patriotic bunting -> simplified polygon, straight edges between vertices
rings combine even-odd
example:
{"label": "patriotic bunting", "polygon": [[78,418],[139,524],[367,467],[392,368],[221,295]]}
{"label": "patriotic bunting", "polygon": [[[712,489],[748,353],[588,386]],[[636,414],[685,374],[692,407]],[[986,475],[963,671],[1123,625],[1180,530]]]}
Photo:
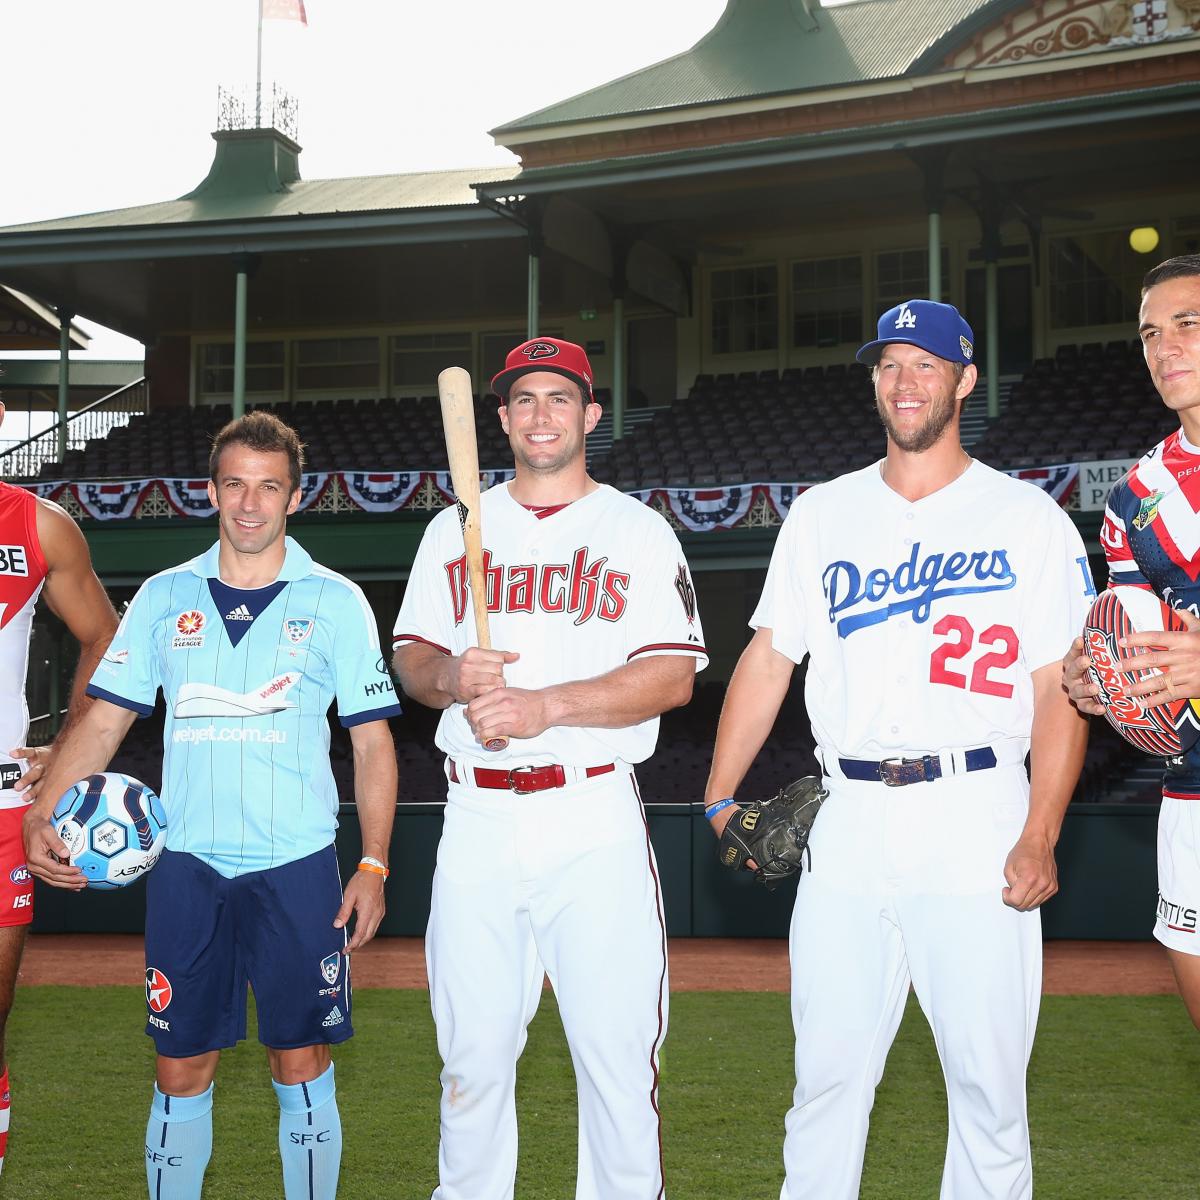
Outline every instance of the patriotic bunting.
{"label": "patriotic bunting", "polygon": [[[439,492],[445,499],[447,504],[454,502],[455,498],[451,476],[449,471],[439,471],[430,474],[435,486]],[[480,478],[481,490],[494,486],[511,478],[513,474],[512,470],[506,469],[481,471]]]}
{"label": "patriotic bunting", "polygon": [[213,515],[216,510],[209,499],[208,490],[208,480],[170,478],[157,481],[173,510],[182,516],[203,518]]}
{"label": "patriotic bunting", "polygon": [[[794,502],[812,483],[750,482],[728,486],[697,488],[652,488],[629,493],[642,502],[665,507],[690,532],[705,532],[742,527],[752,510],[766,508],[781,522]],[[101,521],[129,519],[155,491],[164,496],[172,511],[182,517],[201,518],[212,516],[215,511],[208,498],[207,480],[164,478],[107,483],[50,481],[22,485],[44,498],[62,500],[69,492],[88,516]],[[452,482],[447,471],[373,472],[312,472],[302,476],[300,512],[317,506],[336,481],[346,498],[337,507],[375,513],[397,512],[412,508],[419,493],[426,508],[430,485],[447,505],[453,501]],[[1009,475],[1042,488],[1062,507],[1069,507],[1079,490],[1080,464],[1059,465],[1008,471]],[[494,486],[512,477],[510,470],[481,471],[481,487]],[[754,524],[770,524],[758,519]]]}
{"label": "patriotic bunting", "polygon": [[154,485],[154,481],[142,480],[116,483],[79,483],[70,485],[70,490],[88,515],[98,520],[114,520],[125,519],[131,516],[145,495]]}
{"label": "patriotic bunting", "polygon": [[335,475],[327,472],[304,473],[301,478],[301,496],[297,509],[301,512],[317,504],[324,495]]}
{"label": "patriotic bunting", "polygon": [[1042,468],[1029,468],[1005,472],[1011,476],[1034,484],[1050,494],[1060,506],[1068,507],[1079,486],[1080,472],[1079,464],[1061,464]]}
{"label": "patriotic bunting", "polygon": [[404,508],[422,482],[422,472],[383,473],[347,473],[341,475],[343,486],[350,499],[359,507],[368,512],[389,512]]}

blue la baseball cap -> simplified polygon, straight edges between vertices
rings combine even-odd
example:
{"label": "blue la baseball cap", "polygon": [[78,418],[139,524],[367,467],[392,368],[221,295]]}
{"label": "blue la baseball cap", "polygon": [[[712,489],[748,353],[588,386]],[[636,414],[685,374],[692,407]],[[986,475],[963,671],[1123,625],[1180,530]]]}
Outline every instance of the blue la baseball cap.
{"label": "blue la baseball cap", "polygon": [[877,366],[884,345],[899,343],[915,345],[945,360],[966,365],[972,362],[974,350],[974,336],[971,328],[954,306],[925,299],[912,299],[890,309],[879,318],[877,329],[877,338],[861,347],[856,354],[857,360],[870,366]]}

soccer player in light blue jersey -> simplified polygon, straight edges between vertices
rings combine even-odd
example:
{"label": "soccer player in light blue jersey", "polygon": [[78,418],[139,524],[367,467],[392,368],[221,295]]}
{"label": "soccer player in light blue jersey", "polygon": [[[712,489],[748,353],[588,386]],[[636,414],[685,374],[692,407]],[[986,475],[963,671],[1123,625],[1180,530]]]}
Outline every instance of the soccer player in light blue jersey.
{"label": "soccer player in light blue jersey", "polygon": [[[219,516],[219,540],[206,554],[149,578],[134,597],[87,690],[96,700],[60,749],[24,824],[29,867],[53,886],[79,890],[83,872],[57,860],[67,852],[47,819],[57,798],[76,780],[105,768],[135,717],[149,715],[161,688],[166,704],[162,797],[168,817],[167,847],[147,882],[146,965],[147,1033],[156,1040],[157,1077],[144,1151],[151,1200],[197,1200],[211,1151],[213,1082],[220,1052],[246,1036],[246,983],[255,992],[260,1040],[266,1047],[280,1109],[279,1140],[286,1200],[332,1200],[336,1192],[342,1145],[330,1046],[352,1036],[349,954],[371,940],[384,914],[383,886],[397,789],[396,764],[387,718],[400,711],[369,606],[357,585],[317,564],[284,530],[299,503],[302,449],[296,434],[273,415],[257,411],[225,426],[213,443],[209,491]],[[352,741],[363,858],[343,893],[334,846],[338,798],[329,760],[328,710],[333,701]]]}

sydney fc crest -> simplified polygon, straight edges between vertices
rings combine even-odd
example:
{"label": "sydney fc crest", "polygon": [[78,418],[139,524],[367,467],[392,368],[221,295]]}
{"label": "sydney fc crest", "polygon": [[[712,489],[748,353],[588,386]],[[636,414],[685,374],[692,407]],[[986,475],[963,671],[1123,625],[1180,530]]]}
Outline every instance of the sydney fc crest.
{"label": "sydney fc crest", "polygon": [[284,620],[284,631],[290,642],[298,644],[309,638],[314,626],[314,620],[310,618],[289,618]]}

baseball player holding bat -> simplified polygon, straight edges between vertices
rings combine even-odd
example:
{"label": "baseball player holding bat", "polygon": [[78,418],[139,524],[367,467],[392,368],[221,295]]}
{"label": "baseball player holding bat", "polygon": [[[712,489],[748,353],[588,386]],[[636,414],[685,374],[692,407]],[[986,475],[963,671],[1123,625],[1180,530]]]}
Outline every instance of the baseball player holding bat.
{"label": "baseball player holding bat", "polygon": [[[1040,904],[1057,891],[1054,845],[1083,760],[1087,729],[1060,685],[1060,660],[1082,622],[1092,588],[1083,545],[1069,518],[1044,492],[973,461],[958,440],[959,408],[976,383],[972,330],[953,307],[916,299],[887,311],[858,359],[872,366],[877,409],[888,435],[884,460],[806,491],[793,506],[780,533],[746,647],[726,695],[706,797],[718,834],[740,807],[729,803],[777,717],[795,665],[809,658],[806,699],[829,794],[811,830],[811,869],[799,882],[790,933],[796,1084],[786,1123],[784,1200],[850,1200],[857,1197],[872,1100],[912,984],[934,1033],[947,1084],[950,1131],[940,1196],[1017,1200],[1033,1194],[1024,1078],[1038,1012],[1041,978]],[[1023,763],[1032,748],[1032,781]]]}
{"label": "baseball player holding bat", "polygon": [[[660,713],[689,701],[695,673],[707,663],[692,581],[678,541],[665,521],[646,506],[590,479],[585,468],[585,439],[599,418],[587,356],[576,344],[544,337],[517,346],[491,384],[515,459],[515,479],[483,493],[481,535],[493,650],[478,647],[458,515],[451,507],[432,520],[418,551],[395,628],[395,668],[409,696],[444,711],[435,740],[447,757],[448,797],[426,942],[432,1004],[443,1063],[438,1200],[504,1200],[513,1197],[517,1141],[514,1093],[516,1065],[547,974],[557,998],[577,1078],[579,1109],[577,1200],[653,1200],[664,1195],[658,1109],[658,1052],[668,1020],[666,945],[657,870],[632,766],[653,752]],[[509,738],[501,751],[483,749]]]}
{"label": "baseball player holding bat", "polygon": [[[1136,661],[1138,667],[1158,667],[1162,673],[1129,689],[1149,704],[1200,696],[1200,529],[1198,483],[1200,479],[1200,254],[1170,258],[1149,271],[1143,281],[1139,331],[1147,367],[1165,405],[1180,417],[1181,427],[1150,450],[1110,490],[1101,536],[1112,584],[1130,585],[1151,590],[1178,611],[1191,627],[1190,631],[1130,635],[1128,645],[1150,651]],[[1182,998],[1195,1025],[1200,1026],[1200,748],[1199,744],[1180,757],[1167,760],[1158,832],[1158,893],[1154,936],[1166,946]],[[1089,662],[1080,639],[1064,662],[1064,680],[1081,711],[1098,716],[1104,710],[1095,698],[1099,689],[1086,675]]]}

